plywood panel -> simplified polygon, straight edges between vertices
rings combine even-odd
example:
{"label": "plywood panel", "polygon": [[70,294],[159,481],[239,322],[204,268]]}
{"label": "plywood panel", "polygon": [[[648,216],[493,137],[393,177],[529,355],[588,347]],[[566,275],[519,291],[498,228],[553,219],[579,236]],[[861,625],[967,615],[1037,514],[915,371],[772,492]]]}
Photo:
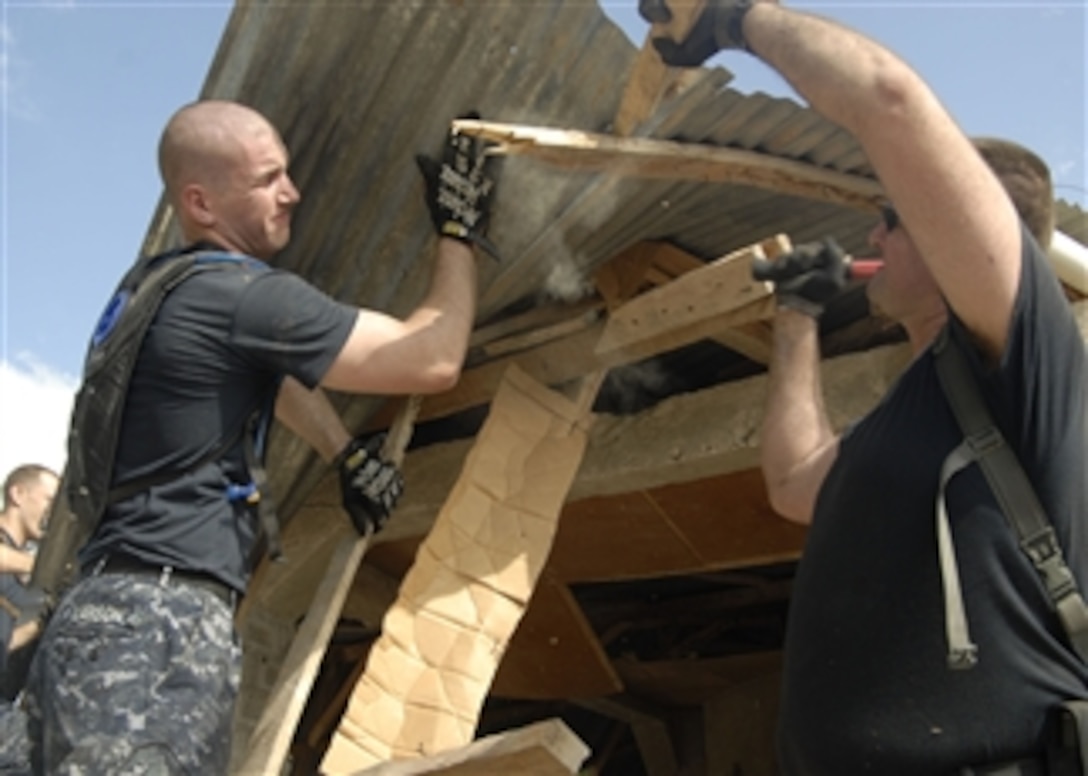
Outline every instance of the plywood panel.
{"label": "plywood panel", "polygon": [[702,563],[695,551],[670,525],[653,502],[640,492],[608,497],[589,498],[567,505],[564,510],[551,561],[551,568],[557,577],[568,582],[632,578],[662,575],[699,567]]}
{"label": "plywood panel", "polygon": [[491,693],[499,697],[537,699],[586,698],[619,692],[623,686],[568,587],[547,575],[535,592],[528,609],[516,631],[494,681]]}
{"label": "plywood panel", "polygon": [[780,517],[771,508],[767,500],[764,482],[759,470],[751,469],[685,484],[656,488],[647,493],[696,553],[705,569],[723,568],[741,565],[758,565],[794,559],[800,556],[806,534],[805,528]]}

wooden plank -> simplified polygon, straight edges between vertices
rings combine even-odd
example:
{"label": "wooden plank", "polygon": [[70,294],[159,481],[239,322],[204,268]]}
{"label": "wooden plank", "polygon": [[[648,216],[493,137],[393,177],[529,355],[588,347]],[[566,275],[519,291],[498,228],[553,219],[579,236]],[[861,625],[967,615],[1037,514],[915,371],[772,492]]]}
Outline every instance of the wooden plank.
{"label": "wooden plank", "polygon": [[546,575],[537,588],[527,611],[512,639],[506,655],[496,674],[491,693],[496,697],[531,699],[562,699],[608,695],[622,691],[623,686],[579,605],[565,583]]}
{"label": "wooden plank", "polygon": [[[797,560],[804,545],[806,529],[777,516],[766,500],[766,486],[758,469],[747,470],[634,493],[581,500],[566,505],[548,571],[568,583],[609,582],[725,570]],[[702,514],[685,505],[685,500],[701,505]],[[622,545],[616,541],[616,536],[623,536]]]}
{"label": "wooden plank", "polygon": [[594,283],[607,308],[611,310],[637,295],[641,291],[646,280],[647,272],[651,265],[651,256],[665,243],[658,243],[643,241],[628,247],[596,270],[594,277]]}
{"label": "wooden plank", "polygon": [[[741,249],[679,277],[670,283],[638,296],[612,311],[594,353],[603,365],[614,366],[629,363],[694,342],[736,325],[770,317],[774,313],[773,284],[751,278],[751,263],[754,258],[766,259],[767,255],[762,243]],[[766,242],[776,246],[786,239],[781,235]]]}
{"label": "wooden plank", "polygon": [[726,347],[743,355],[752,361],[764,365],[768,365],[773,351],[773,330],[766,322],[758,320],[729,328],[714,335],[710,338]]}
{"label": "wooden plank", "polygon": [[602,307],[598,306],[572,318],[493,341],[479,347],[478,353],[482,358],[491,359],[526,350],[576,334],[595,324],[602,316]]}
{"label": "wooden plank", "polygon": [[314,596],[314,602],[300,628],[284,662],[264,714],[254,731],[248,745],[249,753],[238,774],[276,774],[280,772],[311,689],[360,560],[367,549],[368,537],[360,537],[349,527],[345,525],[343,538],[330,563],[328,573]]}
{"label": "wooden plank", "polygon": [[507,373],[459,477],[401,585],[397,600],[384,618],[381,636],[371,649],[367,665],[321,765],[323,772],[342,773],[385,760],[423,756],[467,744],[476,729],[478,717],[502,655],[525,609],[548,556],[562,505],[586,447],[585,410],[512,367]]}
{"label": "wooden plank", "polygon": [[[636,244],[602,267],[596,278],[598,289],[608,302],[609,309],[617,307],[623,302],[635,296],[639,287],[631,288],[633,282],[627,281],[627,287],[619,287],[618,273],[623,272],[620,267],[632,260],[641,261],[640,273],[643,279],[656,286],[664,285],[685,274],[705,267],[706,263],[677,247],[662,241],[645,241]],[[772,332],[770,327],[762,322],[755,322],[737,325],[710,335],[709,339],[741,354],[753,361],[765,365],[769,363],[772,346]]]}
{"label": "wooden plank", "polygon": [[356,773],[356,776],[499,776],[563,776],[577,773],[591,751],[561,719],[548,719],[519,729],[491,735],[460,748],[421,759],[405,760],[380,764]]}
{"label": "wooden plank", "polygon": [[477,328],[472,333],[469,344],[470,350],[484,346],[491,342],[546,326],[577,318],[585,313],[602,308],[600,300],[587,299],[573,304],[563,304],[555,303],[533,308],[523,313],[511,316]]}
{"label": "wooden plank", "polygon": [[[337,548],[333,555],[321,584],[288,652],[265,710],[247,743],[249,752],[240,770],[241,774],[275,774],[281,771],[335,626],[341,615],[346,599],[372,535],[368,533],[360,536],[345,520]],[[422,398],[418,395],[408,397],[383,443],[382,456],[401,466]]]}
{"label": "wooden plank", "polygon": [[652,39],[656,37],[668,37],[679,42],[687,35],[705,4],[705,0],[670,0],[668,7],[672,14],[670,21],[652,24],[645,41],[636,59],[622,96],[613,125],[614,132],[621,136],[631,135],[653,112],[667,93],[678,88],[685,73],[685,69],[671,68],[664,63],[652,45]]}
{"label": "wooden plank", "polygon": [[871,212],[878,210],[885,196],[881,185],[874,179],[843,173],[802,162],[746,150],[645,138],[621,138],[590,132],[470,120],[457,120],[452,123],[458,131],[498,143],[500,153],[524,155],[562,168],[585,172],[606,172],[614,175],[669,180],[679,180],[746,185]]}

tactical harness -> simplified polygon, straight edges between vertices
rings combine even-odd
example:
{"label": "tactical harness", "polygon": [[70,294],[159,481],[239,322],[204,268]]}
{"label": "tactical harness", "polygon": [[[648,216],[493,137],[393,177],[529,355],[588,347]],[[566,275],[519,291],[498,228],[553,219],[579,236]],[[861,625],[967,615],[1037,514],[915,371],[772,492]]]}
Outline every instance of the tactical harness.
{"label": "tactical harness", "polygon": [[163,470],[113,485],[114,467],[126,397],[134,367],[147,330],[166,296],[185,280],[201,272],[243,268],[267,271],[269,266],[253,258],[230,254],[204,243],[140,260],[126,273],[96,326],[86,360],[83,383],[75,398],[69,435],[65,480],[68,503],[89,536],[96,528],[108,506],[191,473],[224,455],[243,437],[246,462],[252,482],[229,485],[224,495],[230,501],[242,501],[256,505],[271,557],[280,557],[279,523],[271,496],[266,492],[263,462],[267,432],[272,416],[273,400],[256,410],[237,429],[185,470]]}
{"label": "tactical harness", "polygon": [[[994,422],[961,349],[945,327],[932,349],[941,386],[965,438],[946,458],[942,466],[936,513],[939,561],[944,592],[949,666],[954,669],[969,669],[978,661],[977,648],[969,636],[945,499],[946,486],[955,474],[977,461],[1004,515],[1016,533],[1021,548],[1031,561],[1041,579],[1071,645],[1083,662],[1088,663],[1088,609],[1072,573],[1065,561],[1054,529],[1019,461]],[[1047,754],[1049,774],[1088,774],[1088,700],[1071,699],[1054,708]]]}

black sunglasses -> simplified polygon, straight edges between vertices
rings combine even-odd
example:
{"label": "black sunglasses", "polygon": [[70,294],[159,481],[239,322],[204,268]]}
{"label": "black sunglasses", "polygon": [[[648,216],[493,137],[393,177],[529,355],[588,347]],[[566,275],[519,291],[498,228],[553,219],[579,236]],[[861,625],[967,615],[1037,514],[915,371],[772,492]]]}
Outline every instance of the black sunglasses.
{"label": "black sunglasses", "polygon": [[884,226],[887,232],[891,232],[899,226],[900,222],[897,211],[891,205],[886,205],[881,208],[881,214]]}

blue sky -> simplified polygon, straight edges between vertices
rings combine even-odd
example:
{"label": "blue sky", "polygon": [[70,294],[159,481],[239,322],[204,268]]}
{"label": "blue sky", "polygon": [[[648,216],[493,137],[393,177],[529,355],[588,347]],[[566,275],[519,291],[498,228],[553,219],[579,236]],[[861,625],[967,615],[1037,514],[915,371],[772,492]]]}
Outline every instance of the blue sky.
{"label": "blue sky", "polygon": [[[155,165],[155,148],[162,125],[176,107],[197,97],[230,13],[230,3],[187,1],[111,2],[0,0],[0,93],[3,99],[0,144],[0,478],[16,463],[31,459],[61,467],[68,408],[90,329],[109,292],[138,249],[161,193]],[[840,0],[791,4],[828,15],[881,40],[913,64],[930,83],[968,133],[1005,136],[1035,148],[1053,167],[1060,197],[1086,204],[1086,0],[1025,0],[1014,2]],[[737,74],[736,89],[790,95],[788,87],[761,63],[733,52],[715,59]],[[606,11],[640,44],[647,28],[637,16],[637,0],[605,3]]]}

